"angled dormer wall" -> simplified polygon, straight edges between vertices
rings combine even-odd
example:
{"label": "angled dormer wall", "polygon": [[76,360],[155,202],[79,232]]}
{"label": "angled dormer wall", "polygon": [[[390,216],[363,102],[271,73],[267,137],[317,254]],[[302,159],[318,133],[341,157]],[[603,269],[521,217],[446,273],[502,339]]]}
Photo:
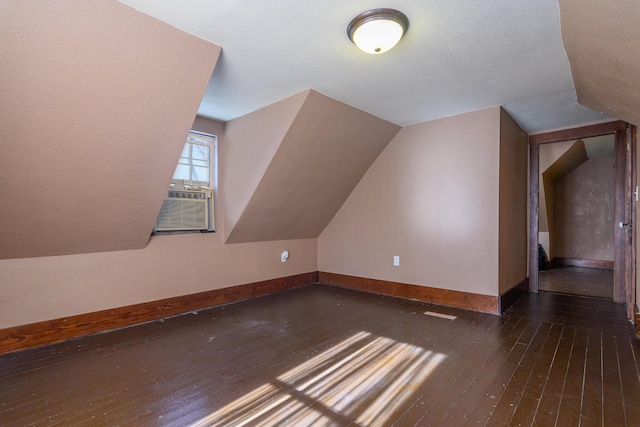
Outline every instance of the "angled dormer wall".
{"label": "angled dormer wall", "polygon": [[623,0],[612,2],[597,0],[559,0],[563,42],[568,56],[579,103],[636,125],[640,125],[640,51],[640,8],[636,0]]}
{"label": "angled dormer wall", "polygon": [[0,3],[0,27],[3,35],[0,44],[0,81],[2,96],[0,104],[0,171],[2,183],[0,187],[0,259],[34,257],[145,248],[179,156],[220,52],[220,47],[189,35],[115,1],[84,2],[61,0],[52,2],[9,1]]}
{"label": "angled dormer wall", "polygon": [[[194,122],[197,110],[221,48],[191,36],[115,1],[78,1],[26,2],[17,0],[0,2],[0,173],[0,305],[0,329],[315,271],[317,269],[316,239],[225,246],[220,233],[149,236],[190,128],[218,135],[222,156],[225,149],[224,123],[199,118]],[[224,180],[219,185],[218,219],[224,221]],[[286,248],[293,254],[288,263],[280,263],[279,253]]]}
{"label": "angled dormer wall", "polygon": [[[227,136],[229,148],[227,184],[239,194],[228,194],[226,203],[236,209],[242,208],[242,212],[236,221],[237,210],[227,220],[225,226],[226,243],[231,243],[316,238],[331,220],[363,175],[401,127],[310,90],[228,123]],[[275,152],[273,138],[282,135],[282,124],[288,125],[285,134],[278,140]],[[276,126],[279,131],[267,134],[263,131],[270,126]],[[280,122],[271,124],[277,109],[280,113]],[[241,126],[244,132],[234,130]]]}
{"label": "angled dormer wall", "polygon": [[225,137],[227,142],[222,163],[229,166],[223,168],[220,173],[228,191],[225,197],[225,212],[224,231],[226,239],[239,219],[255,191],[286,134],[307,97],[309,91],[303,92],[244,116],[230,121],[226,123]]}
{"label": "angled dormer wall", "polygon": [[539,243],[542,244],[549,259],[553,259],[555,251],[554,242],[552,237],[554,233],[555,225],[554,217],[555,181],[567,174],[588,160],[584,143],[581,139],[576,141],[567,141],[540,146],[539,165]]}

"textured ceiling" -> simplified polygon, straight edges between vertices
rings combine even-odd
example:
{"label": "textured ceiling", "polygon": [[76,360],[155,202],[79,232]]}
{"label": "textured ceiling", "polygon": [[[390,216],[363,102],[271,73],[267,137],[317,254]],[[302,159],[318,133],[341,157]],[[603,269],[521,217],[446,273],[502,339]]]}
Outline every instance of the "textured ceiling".
{"label": "textured ceiling", "polygon": [[413,124],[501,104],[525,130],[532,132],[603,119],[608,116],[578,104],[568,59],[563,46],[557,0],[488,0],[473,2],[467,0],[393,1],[393,7],[407,14],[410,21],[409,31],[397,47],[382,55],[368,55],[359,51],[346,37],[346,27],[352,18],[362,12],[381,5],[370,1],[329,0],[312,2],[296,0],[280,0],[276,2],[188,0],[121,0],[122,2],[185,31],[221,46],[223,50],[199,110],[201,115],[226,121],[241,116],[304,90],[311,89],[401,126]]}

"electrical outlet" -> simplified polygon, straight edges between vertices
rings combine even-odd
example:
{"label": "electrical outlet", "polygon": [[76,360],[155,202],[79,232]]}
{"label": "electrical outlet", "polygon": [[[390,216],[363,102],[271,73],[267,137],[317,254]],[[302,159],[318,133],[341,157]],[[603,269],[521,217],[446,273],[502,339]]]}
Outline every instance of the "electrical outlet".
{"label": "electrical outlet", "polygon": [[393,259],[393,265],[395,266],[399,266],[400,264],[400,257],[398,256],[394,256]]}
{"label": "electrical outlet", "polygon": [[289,256],[289,252],[287,251],[283,251],[281,254],[281,262],[286,262]]}

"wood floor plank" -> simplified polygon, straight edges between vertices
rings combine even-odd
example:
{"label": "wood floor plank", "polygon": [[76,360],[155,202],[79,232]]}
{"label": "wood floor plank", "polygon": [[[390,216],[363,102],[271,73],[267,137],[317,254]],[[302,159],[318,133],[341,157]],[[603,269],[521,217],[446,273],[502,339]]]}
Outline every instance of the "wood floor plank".
{"label": "wood floor plank", "polygon": [[[429,412],[438,396],[450,383],[452,369],[464,354],[475,337],[477,339],[477,330],[488,324],[492,331],[502,322],[496,320],[493,316],[487,317],[483,316],[471,325],[456,321],[449,322],[449,334],[429,349],[447,356],[437,369],[423,386],[418,390],[411,406],[403,412],[398,414],[396,425],[411,425],[422,422],[431,423],[438,421],[432,418]],[[445,320],[441,318],[440,322],[446,326]]]}
{"label": "wood floor plank", "polygon": [[565,382],[562,389],[562,395],[558,414],[555,426],[568,426],[579,425],[582,405],[582,397],[584,386],[584,377],[587,342],[587,334],[582,334],[579,330],[574,339],[570,355],[568,368]]}
{"label": "wood floor plank", "polygon": [[527,347],[517,367],[509,381],[494,410],[489,421],[490,425],[509,425],[510,421],[520,404],[525,389],[530,379],[532,372],[550,332],[552,328],[552,324],[542,323],[538,329],[534,337]]}
{"label": "wood floor plank", "polygon": [[549,378],[549,373],[553,365],[554,356],[556,355],[559,344],[564,328],[562,325],[557,325],[553,324],[536,360],[534,365],[531,368],[531,372],[521,397],[522,401],[518,404],[514,414],[509,423],[513,425],[531,425],[536,416],[539,404],[545,385]]}
{"label": "wood floor plank", "polygon": [[443,425],[458,425],[464,421],[470,421],[473,408],[477,406],[478,402],[485,391],[489,386],[501,368],[511,352],[526,324],[526,322],[519,319],[512,319],[511,323],[505,325],[500,334],[499,346],[488,359],[482,367],[478,369],[477,374],[464,388],[442,421]]}
{"label": "wood floor plank", "polygon": [[624,367],[635,366],[635,360],[633,350],[634,341],[637,346],[637,339],[630,337],[615,336],[616,349],[618,356],[621,380],[624,412],[627,425],[631,425],[632,420],[636,420],[640,419],[640,380],[638,382],[637,371],[623,369]]}
{"label": "wood floor plank", "polygon": [[[440,388],[438,394],[429,399],[431,403],[422,408],[425,412],[418,424],[432,423],[434,425],[444,425],[443,419],[454,407],[456,403],[464,392],[468,384],[472,383],[501,344],[501,333],[487,335],[485,328],[495,328],[496,318],[490,318],[491,324],[478,329],[476,336],[468,341],[467,348],[454,364],[449,367],[446,373],[448,380],[444,387]],[[503,329],[508,329],[508,325],[503,323],[500,333]]]}
{"label": "wood floor plank", "polygon": [[494,415],[496,406],[501,399],[507,385],[513,376],[526,352],[531,341],[537,333],[541,325],[540,322],[534,321],[524,322],[524,328],[513,345],[504,361],[490,383],[479,398],[463,423],[464,426],[479,425],[491,425],[490,418]]}
{"label": "wood floor plank", "polygon": [[[515,328],[517,321],[511,318],[511,322],[504,322],[498,333],[493,334],[488,337],[484,334],[477,339],[468,349],[464,357],[459,360],[455,367],[450,373],[454,378],[432,402],[428,417],[439,425],[453,424],[456,418],[462,419],[466,414],[466,410],[476,402],[478,394],[469,389],[473,385],[481,388],[486,386],[487,384],[480,375],[490,369],[492,360],[504,343],[503,336]],[[497,365],[494,359],[493,366]]]}
{"label": "wood floor plank", "polygon": [[603,408],[602,404],[603,400],[602,365],[602,333],[595,331],[579,331],[583,334],[587,334],[587,351],[585,365],[581,417],[581,425],[588,426],[603,426]]}
{"label": "wood floor plank", "polygon": [[[639,348],[618,305],[609,301],[553,295],[526,295],[502,316],[497,316],[327,286],[313,285],[251,300],[189,313],[142,325],[26,351],[0,355],[0,426],[95,426],[144,425],[185,426],[221,413],[229,426],[243,417],[256,415],[252,422],[307,426],[314,422],[340,426],[390,426],[530,425],[543,426],[640,425],[638,395],[640,389]],[[455,316],[455,320],[425,315],[425,311]]]}
{"label": "wood floor plank", "polygon": [[616,345],[614,336],[602,334],[602,364],[603,398],[603,416],[605,425],[628,426],[627,421],[625,416],[622,390],[621,373]]}
{"label": "wood floor plank", "polygon": [[613,270],[600,268],[570,267],[561,267],[539,272],[539,290],[599,298],[613,300]]}
{"label": "wood floor plank", "polygon": [[617,304],[602,299],[577,297],[542,292],[537,294],[527,294],[510,307],[505,314],[530,319],[534,318],[541,321],[591,329],[609,333],[625,335],[630,332],[632,326],[627,322],[625,311],[621,304]]}
{"label": "wood floor plank", "polygon": [[554,355],[549,372],[549,376],[543,387],[536,412],[532,422],[532,426],[541,427],[554,426],[556,421],[562,395],[561,390],[563,389],[566,379],[571,351],[576,333],[576,329],[572,327],[563,327],[563,332]]}

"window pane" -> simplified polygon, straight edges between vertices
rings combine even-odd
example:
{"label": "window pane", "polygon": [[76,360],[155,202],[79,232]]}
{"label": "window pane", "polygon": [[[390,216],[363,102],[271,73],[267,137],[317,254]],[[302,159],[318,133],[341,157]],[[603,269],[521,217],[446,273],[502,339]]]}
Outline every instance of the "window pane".
{"label": "window pane", "polygon": [[197,145],[193,145],[193,159],[197,159],[202,160],[209,161],[209,157],[210,147]]}
{"label": "window pane", "polygon": [[208,186],[209,180],[209,168],[205,167],[200,167],[194,166],[192,169],[192,180],[195,181],[206,182]]}
{"label": "window pane", "polygon": [[188,144],[187,142],[183,148],[183,150],[181,154],[181,158],[186,158],[188,159],[190,155],[189,153],[191,144]]}
{"label": "window pane", "polygon": [[173,178],[173,180],[183,180],[188,183],[193,182],[202,185],[211,185],[210,178],[211,178],[212,164],[211,164],[213,152],[211,147],[215,147],[216,138],[206,135],[200,135],[192,132],[188,137],[178,162]]}
{"label": "window pane", "polygon": [[174,173],[173,178],[175,180],[190,180],[189,171],[189,167],[190,166],[186,165],[179,164],[176,169]]}
{"label": "window pane", "polygon": [[210,145],[211,143],[211,138],[206,138],[208,137],[201,136],[194,134],[190,134],[188,137],[187,141],[189,142],[193,142],[201,144],[205,144]]}

